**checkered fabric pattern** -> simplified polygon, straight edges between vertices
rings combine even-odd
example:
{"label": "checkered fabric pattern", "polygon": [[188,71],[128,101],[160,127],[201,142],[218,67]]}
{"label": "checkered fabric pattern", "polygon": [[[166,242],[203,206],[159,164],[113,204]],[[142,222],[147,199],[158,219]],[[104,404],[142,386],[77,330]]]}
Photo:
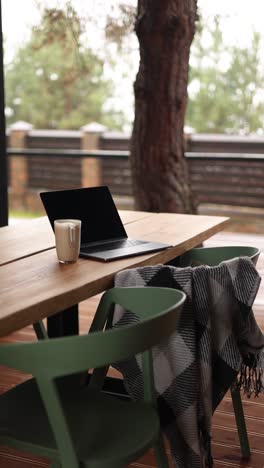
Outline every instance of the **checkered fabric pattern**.
{"label": "checkered fabric pattern", "polygon": [[[240,381],[241,386],[249,393],[263,391],[264,345],[264,337],[255,320],[251,307],[254,301],[261,279],[249,258],[237,258],[223,263],[215,267],[204,266],[180,268],[161,265],[127,270],[117,273],[115,280],[115,287],[136,286],[154,286],[175,288],[184,291],[187,296],[177,331],[168,340],[153,350],[155,385],[162,428],[166,434],[170,443],[176,468],[202,468],[214,466],[211,454],[211,415],[241,370],[244,376]],[[142,397],[142,374],[140,368],[140,357],[119,364],[117,368],[123,373],[126,387],[131,396],[137,399]],[[114,316],[114,326],[121,326],[139,320],[134,314],[116,305]]]}

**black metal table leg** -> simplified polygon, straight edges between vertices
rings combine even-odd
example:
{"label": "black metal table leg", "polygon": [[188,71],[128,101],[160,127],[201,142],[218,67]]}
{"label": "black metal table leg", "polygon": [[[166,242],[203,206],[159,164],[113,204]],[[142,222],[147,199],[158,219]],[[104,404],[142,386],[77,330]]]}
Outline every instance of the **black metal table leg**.
{"label": "black metal table leg", "polygon": [[78,304],[73,306],[52,316],[47,318],[47,326],[48,336],[51,338],[66,336],[75,335],[79,335],[79,325],[78,308]]}

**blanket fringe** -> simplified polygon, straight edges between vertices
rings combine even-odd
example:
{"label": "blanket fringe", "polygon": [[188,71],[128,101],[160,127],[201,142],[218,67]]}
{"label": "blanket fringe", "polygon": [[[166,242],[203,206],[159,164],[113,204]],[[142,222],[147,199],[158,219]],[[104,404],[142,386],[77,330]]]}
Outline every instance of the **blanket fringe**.
{"label": "blanket fringe", "polygon": [[[233,385],[236,389],[242,390],[249,399],[253,393],[256,398],[260,393],[264,393],[264,372],[263,368],[260,364],[257,359],[254,359],[254,363],[250,362],[250,364],[246,363],[242,363],[240,371],[238,377]],[[250,360],[252,361],[252,356]]]}

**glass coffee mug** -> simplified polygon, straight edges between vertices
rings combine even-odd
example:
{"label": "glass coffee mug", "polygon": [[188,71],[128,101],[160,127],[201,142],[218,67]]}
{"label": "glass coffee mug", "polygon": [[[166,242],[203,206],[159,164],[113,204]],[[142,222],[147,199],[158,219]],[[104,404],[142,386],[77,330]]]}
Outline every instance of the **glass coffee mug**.
{"label": "glass coffee mug", "polygon": [[77,261],[80,252],[81,230],[81,220],[73,219],[59,219],[54,221],[55,240],[56,246],[57,256],[60,263],[73,263]]}

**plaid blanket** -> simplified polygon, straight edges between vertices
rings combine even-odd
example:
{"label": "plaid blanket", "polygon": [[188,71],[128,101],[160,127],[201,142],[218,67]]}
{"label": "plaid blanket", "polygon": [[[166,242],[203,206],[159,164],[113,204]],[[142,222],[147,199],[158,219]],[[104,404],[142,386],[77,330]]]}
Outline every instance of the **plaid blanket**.
{"label": "plaid blanket", "polygon": [[[240,258],[224,262],[215,267],[204,266],[180,268],[161,265],[127,270],[117,273],[115,280],[115,287],[134,286],[154,286],[176,288],[184,291],[187,295],[177,332],[172,335],[169,340],[153,350],[154,372],[158,406],[162,428],[169,440],[176,468],[201,468],[213,466],[211,451],[211,415],[240,372],[239,385],[249,394],[263,392],[264,386],[263,378],[264,360],[264,337],[255,320],[251,307],[254,301],[260,282],[260,277],[250,259]],[[140,364],[140,357],[121,363],[116,366],[123,374],[126,387],[130,395],[136,399],[141,398],[143,394]],[[129,311],[124,311],[120,306],[116,306],[114,314],[114,326],[120,326],[139,320]]]}

